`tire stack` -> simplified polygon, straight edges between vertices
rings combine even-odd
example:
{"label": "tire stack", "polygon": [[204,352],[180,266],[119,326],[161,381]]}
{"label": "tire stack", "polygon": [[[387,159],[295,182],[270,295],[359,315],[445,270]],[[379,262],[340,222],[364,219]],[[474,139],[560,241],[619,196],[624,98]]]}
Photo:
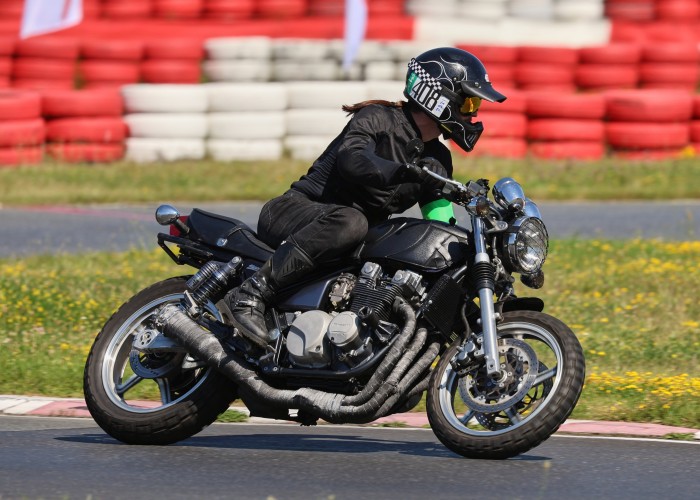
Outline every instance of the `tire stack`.
{"label": "tire stack", "polygon": [[694,150],[696,155],[700,155],[700,95],[697,94],[693,96],[693,118],[691,122],[690,135],[690,139]]}
{"label": "tire stack", "polygon": [[160,161],[191,160],[199,160],[204,158],[206,154],[205,143],[208,127],[206,112],[208,108],[207,91],[203,85],[160,85],[139,84],[123,86],[121,90],[126,114],[124,119],[129,129],[129,137],[126,141],[126,158],[141,163]]}
{"label": "tire stack", "polygon": [[41,36],[18,41],[15,50],[16,57],[12,70],[12,87],[35,90],[73,89],[76,71],[76,64],[79,52],[79,47],[76,41],[68,38],[46,37]]}
{"label": "tire stack", "polygon": [[8,37],[0,38],[0,88],[6,88],[10,86],[12,72],[14,49],[15,51],[15,39]]}
{"label": "tire stack", "polygon": [[308,8],[308,0],[256,0],[255,5],[255,12],[257,17],[267,19],[288,19],[299,18],[306,15]]}
{"label": "tire stack", "polygon": [[277,39],[272,45],[272,80],[281,82],[296,81],[324,81],[337,80],[341,73],[340,63],[333,56],[331,44],[324,40],[288,39]]}
{"label": "tire stack", "polygon": [[[484,130],[476,147],[468,156],[473,157],[485,156],[507,158],[524,158],[527,153],[527,143],[526,139],[527,125],[526,109],[527,103],[526,94],[520,91],[500,88],[508,99],[502,103],[493,103],[483,102],[476,120],[483,122]],[[461,154],[467,154],[459,146],[451,145],[451,150]]]}
{"label": "tire stack", "polygon": [[19,22],[22,18],[25,0],[2,0],[0,3],[0,17],[3,21],[14,22]]}
{"label": "tire stack", "polygon": [[163,84],[195,84],[200,83],[202,77],[201,72],[201,62],[205,56],[201,41],[195,38],[184,38],[182,39],[163,39],[146,42],[144,53],[145,58],[141,64],[142,81],[146,83]]}
{"label": "tire stack", "polygon": [[102,0],[100,8],[100,14],[102,18],[118,21],[123,20],[145,19],[150,17],[152,13],[152,0]]}
{"label": "tire stack", "polygon": [[368,99],[368,88],[364,82],[299,82],[287,84],[289,108],[286,112],[286,128],[285,147],[293,158],[298,159],[312,160],[320,155],[345,126],[349,118],[341,110],[342,104],[355,104]]}
{"label": "tire stack", "polygon": [[515,73],[515,68],[518,58],[518,47],[463,44],[456,46],[477,56],[484,64],[488,72],[489,77],[496,87],[505,87],[516,88]]}
{"label": "tire stack", "polygon": [[525,90],[533,90],[537,91],[546,90],[572,92],[577,89],[574,81],[575,69],[578,62],[578,53],[575,49],[562,47],[519,46],[518,51],[518,62],[515,66],[514,76],[518,88]]}
{"label": "tire stack", "polygon": [[40,163],[42,159],[42,146],[45,135],[45,124],[41,114],[41,96],[38,92],[10,89],[0,89],[0,166],[14,166]]}
{"label": "tire stack", "polygon": [[218,161],[253,160],[279,160],[283,154],[283,138],[286,132],[285,119],[285,110],[287,106],[287,92],[285,84],[269,83],[264,84],[246,83],[231,84],[225,83],[210,83],[205,85],[209,102],[207,151],[210,157]]}
{"label": "tire stack", "polygon": [[575,70],[575,83],[582,91],[597,91],[613,89],[636,88],[639,78],[639,63],[641,59],[641,49],[639,45],[634,43],[614,43],[609,45],[582,48],[578,49],[579,63]]}
{"label": "tire stack", "polygon": [[143,54],[143,43],[137,40],[119,39],[106,39],[88,38],[81,43],[81,60],[79,65],[82,88],[88,89],[105,88],[118,88],[124,85],[140,82],[140,69],[139,65]]}
{"label": "tire stack", "polygon": [[203,8],[203,0],[152,0],[153,12],[154,17],[171,20],[190,20],[200,18]]}
{"label": "tire stack", "polygon": [[265,82],[270,80],[272,72],[271,58],[272,54],[272,43],[268,37],[257,37],[241,38],[234,37],[230,38],[215,38],[206,40],[204,46],[207,59],[203,63],[203,71],[208,80],[214,82]]}
{"label": "tire stack", "polygon": [[662,21],[687,23],[689,21],[696,21],[700,16],[700,3],[696,0],[656,0],[655,5],[655,16],[657,20]]}
{"label": "tire stack", "polygon": [[42,107],[44,116],[47,120],[46,125],[46,153],[57,160],[74,163],[93,162],[110,162],[120,160],[124,155],[124,143],[126,136],[126,127],[122,116],[123,110],[122,99],[118,89],[98,89],[94,90],[46,91],[42,93]]}
{"label": "tire stack", "polygon": [[643,158],[654,159],[672,158],[677,156],[690,144],[690,121],[693,114],[693,96],[687,93],[662,90],[637,90],[610,91],[605,93],[607,122],[606,127],[606,141],[613,150],[613,155],[620,158],[635,159]]}
{"label": "tire stack", "polygon": [[530,141],[529,148],[532,155],[538,158],[553,159],[594,160],[601,159],[605,154],[605,129],[603,120],[606,110],[605,98],[600,94],[533,93],[527,95],[527,114],[529,119],[527,136]]}
{"label": "tire stack", "polygon": [[640,70],[640,84],[641,88],[660,89],[678,89],[695,92],[700,74],[700,54],[697,43],[672,42],[648,43],[642,47]]}
{"label": "tire stack", "polygon": [[310,16],[331,17],[341,17],[344,15],[345,5],[345,0],[308,0],[308,13]]}
{"label": "tire stack", "polygon": [[636,22],[653,21],[656,15],[655,6],[655,0],[607,0],[605,6],[605,16],[614,21],[627,21]]}
{"label": "tire stack", "polygon": [[253,15],[255,6],[255,0],[204,0],[202,14],[204,18],[213,19],[218,21],[231,22],[250,19]]}

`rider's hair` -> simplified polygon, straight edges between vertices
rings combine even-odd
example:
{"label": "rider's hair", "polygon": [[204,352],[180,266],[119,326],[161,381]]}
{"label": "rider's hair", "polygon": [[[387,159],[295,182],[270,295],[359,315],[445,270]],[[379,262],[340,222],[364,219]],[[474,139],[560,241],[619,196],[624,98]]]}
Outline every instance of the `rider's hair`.
{"label": "rider's hair", "polygon": [[407,104],[405,101],[398,101],[394,102],[385,100],[369,100],[351,105],[343,105],[341,109],[349,115],[354,114],[365,107],[371,105],[381,105],[385,106],[390,107],[400,108]]}

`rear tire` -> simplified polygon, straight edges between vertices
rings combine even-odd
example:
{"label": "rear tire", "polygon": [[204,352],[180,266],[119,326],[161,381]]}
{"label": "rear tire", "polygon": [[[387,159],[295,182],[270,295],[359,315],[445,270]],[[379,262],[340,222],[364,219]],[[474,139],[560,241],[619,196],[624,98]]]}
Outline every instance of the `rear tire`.
{"label": "rear tire", "polygon": [[[163,369],[161,378],[139,377],[132,369],[130,358],[134,333],[141,328],[150,328],[149,317],[156,308],[168,303],[178,303],[185,289],[186,277],[176,277],[155,284],[138,293],[123,305],[106,323],[96,338],[87,360],[84,375],[84,391],[86,403],[93,418],[104,431],[116,439],[129,444],[162,445],[174,443],[190,437],[215,421],[237,396],[236,386],[222,375],[210,368],[198,365],[183,354],[167,354],[144,360],[156,370]],[[217,317],[216,307],[210,303],[206,308]],[[160,401],[142,402],[150,397],[160,397]]]}

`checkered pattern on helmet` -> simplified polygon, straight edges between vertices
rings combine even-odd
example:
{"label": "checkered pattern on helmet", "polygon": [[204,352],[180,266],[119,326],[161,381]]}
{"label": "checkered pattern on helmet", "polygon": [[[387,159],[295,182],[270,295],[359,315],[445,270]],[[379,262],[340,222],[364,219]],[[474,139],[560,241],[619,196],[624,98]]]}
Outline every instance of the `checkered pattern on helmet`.
{"label": "checkered pattern on helmet", "polygon": [[429,74],[418,62],[415,58],[414,58],[409,61],[408,65],[411,70],[418,75],[421,80],[438,89],[441,89],[442,87],[439,81]]}

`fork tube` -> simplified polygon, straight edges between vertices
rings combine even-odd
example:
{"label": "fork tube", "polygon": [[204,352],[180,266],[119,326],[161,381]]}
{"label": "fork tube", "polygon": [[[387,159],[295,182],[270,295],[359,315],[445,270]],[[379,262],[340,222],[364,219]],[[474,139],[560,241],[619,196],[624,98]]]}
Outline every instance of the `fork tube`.
{"label": "fork tube", "polygon": [[476,252],[475,261],[475,266],[480,304],[484,356],[486,361],[487,372],[490,377],[495,379],[500,377],[500,365],[497,341],[497,335],[495,313],[493,301],[494,283],[493,267],[486,247],[484,223],[480,217],[472,215],[472,225]]}

